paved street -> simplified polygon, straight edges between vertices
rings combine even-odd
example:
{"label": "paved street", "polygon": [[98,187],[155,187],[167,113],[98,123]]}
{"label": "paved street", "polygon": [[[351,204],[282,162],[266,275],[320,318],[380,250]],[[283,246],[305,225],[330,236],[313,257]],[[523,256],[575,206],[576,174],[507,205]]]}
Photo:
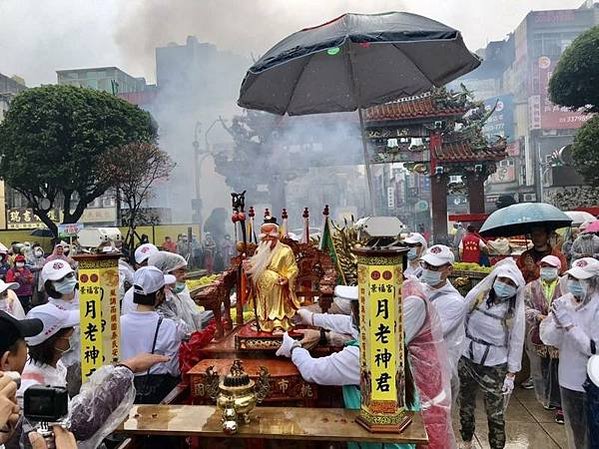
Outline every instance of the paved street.
{"label": "paved street", "polygon": [[[554,411],[546,411],[535,399],[534,391],[517,388],[515,394],[510,401],[507,416],[507,440],[506,449],[522,449],[526,448],[537,449],[567,449],[567,445],[564,426],[554,422]],[[482,394],[479,394],[476,415],[477,419],[476,442],[473,448],[480,449],[488,449],[487,426],[482,399]],[[459,420],[456,413],[454,420],[454,429],[459,440]]]}

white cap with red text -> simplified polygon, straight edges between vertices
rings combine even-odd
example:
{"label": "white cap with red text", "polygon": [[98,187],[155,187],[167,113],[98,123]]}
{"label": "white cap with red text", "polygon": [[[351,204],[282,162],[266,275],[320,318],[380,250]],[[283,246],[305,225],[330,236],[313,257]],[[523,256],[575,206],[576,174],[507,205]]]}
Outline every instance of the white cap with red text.
{"label": "white cap with red text", "polygon": [[577,260],[572,263],[572,268],[565,273],[575,278],[580,280],[584,280],[589,279],[595,276],[599,275],[599,261],[591,257],[586,257]]}
{"label": "white cap with red text", "polygon": [[449,264],[453,264],[455,261],[455,257],[453,253],[449,247],[442,245],[433,245],[427,250],[421,260],[433,266],[438,267],[443,266]]}
{"label": "white cap with red text", "polygon": [[41,274],[42,280],[44,282],[49,281],[56,281],[61,279],[73,271],[69,263],[63,260],[57,259],[48,262],[43,266]]}
{"label": "white cap with red text", "polygon": [[29,346],[35,346],[41,344],[62,329],[77,326],[80,322],[80,317],[79,310],[64,310],[57,307],[53,304],[44,304],[33,308],[27,315],[27,319],[38,319],[42,321],[43,325],[42,332],[34,336],[25,338]]}
{"label": "white cap with red text", "polygon": [[154,245],[150,243],[146,243],[141,245],[136,249],[134,254],[136,263],[139,264],[143,263],[146,260],[153,254],[159,252],[158,248]]}

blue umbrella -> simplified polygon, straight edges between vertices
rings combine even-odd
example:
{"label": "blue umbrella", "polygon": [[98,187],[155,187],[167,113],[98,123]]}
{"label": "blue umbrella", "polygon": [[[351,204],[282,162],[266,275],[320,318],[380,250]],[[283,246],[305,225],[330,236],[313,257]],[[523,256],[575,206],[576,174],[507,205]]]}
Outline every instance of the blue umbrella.
{"label": "blue umbrella", "polygon": [[480,234],[484,236],[505,237],[528,234],[533,227],[543,226],[551,229],[555,229],[570,226],[573,219],[554,206],[544,203],[518,203],[496,211],[490,215],[484,223],[480,230]]}

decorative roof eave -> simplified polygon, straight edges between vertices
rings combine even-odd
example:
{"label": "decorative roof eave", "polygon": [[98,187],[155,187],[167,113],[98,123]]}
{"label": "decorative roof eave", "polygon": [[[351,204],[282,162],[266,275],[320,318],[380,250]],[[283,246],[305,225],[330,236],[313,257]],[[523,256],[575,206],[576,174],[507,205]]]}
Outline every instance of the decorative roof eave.
{"label": "decorative roof eave", "polygon": [[435,158],[438,162],[447,164],[454,163],[458,164],[471,163],[497,162],[507,158],[506,146],[507,148],[506,140],[501,138],[486,147],[478,149],[473,147],[471,143],[467,141],[449,142],[443,142],[441,148],[435,151]]}
{"label": "decorative roof eave", "polygon": [[461,93],[449,92],[444,88],[439,88],[419,96],[403,98],[387,103],[370,107],[365,110],[365,119],[368,127],[376,126],[376,124],[389,124],[389,122],[397,122],[405,124],[408,121],[418,121],[461,117],[468,111],[478,105],[470,101],[470,93],[464,89]]}

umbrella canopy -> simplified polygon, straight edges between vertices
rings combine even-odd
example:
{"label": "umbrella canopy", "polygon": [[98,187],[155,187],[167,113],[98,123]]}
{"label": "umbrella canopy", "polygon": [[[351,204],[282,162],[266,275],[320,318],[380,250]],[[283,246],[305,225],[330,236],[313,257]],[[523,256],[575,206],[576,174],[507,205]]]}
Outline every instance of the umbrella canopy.
{"label": "umbrella canopy", "polygon": [[30,235],[32,236],[41,237],[53,237],[53,235],[51,231],[47,228],[38,228],[33,231],[32,231]]}
{"label": "umbrella canopy", "polygon": [[464,43],[460,32],[441,23],[418,15],[401,12],[389,12],[380,14],[347,14],[317,27],[304,29],[289,36],[274,46],[249,69],[242,83],[238,105],[245,108],[262,110],[281,115],[295,115],[350,111],[386,102],[400,97],[419,94],[441,86],[471,71],[480,65],[480,59],[468,50]]}
{"label": "umbrella canopy", "polygon": [[577,227],[581,225],[586,222],[592,222],[596,220],[596,217],[589,213],[584,211],[566,211],[565,214],[572,218],[572,225]]}
{"label": "umbrella canopy", "polygon": [[484,236],[507,237],[530,233],[531,229],[536,226],[545,226],[552,229],[557,229],[563,227],[570,226],[573,219],[554,206],[544,203],[518,203],[496,211],[490,215],[483,225],[480,230],[480,234]]}

